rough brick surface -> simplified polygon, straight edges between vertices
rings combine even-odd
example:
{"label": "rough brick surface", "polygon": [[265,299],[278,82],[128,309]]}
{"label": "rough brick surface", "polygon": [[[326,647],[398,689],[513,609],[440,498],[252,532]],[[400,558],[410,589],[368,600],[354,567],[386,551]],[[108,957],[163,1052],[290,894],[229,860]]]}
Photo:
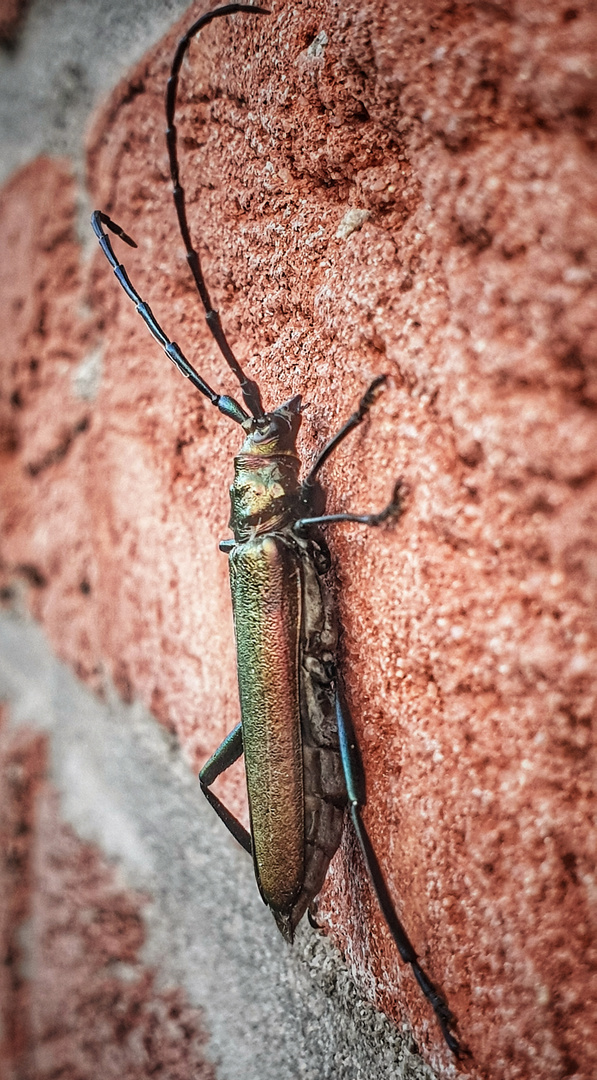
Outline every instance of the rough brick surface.
{"label": "rough brick surface", "polygon": [[[588,1078],[595,1073],[594,786],[597,380],[595,365],[595,17],[588,3],[433,4],[274,4],[271,18],[214,24],[191,52],[181,85],[181,163],[192,229],[232,343],[271,406],[301,391],[307,404],[300,446],[307,460],[350,411],[370,376],[384,370],[392,377],[369,422],[325,468],[331,508],[382,506],[397,474],[410,485],[408,511],[400,525],[369,533],[343,525],[330,536],[343,627],[342,664],[368,776],[368,823],[407,927],[426,966],[446,994],[474,1057],[469,1075],[496,1078]],[[190,390],[159,353],[99,254],[83,291],[68,225],[72,194],[62,166],[41,162],[13,180],[0,205],[0,230],[27,221],[7,290],[4,339],[10,351],[4,394],[5,569],[28,577],[34,606],[61,654],[98,688],[106,669],[125,696],[140,695],[179,736],[194,763],[201,763],[238,719],[226,562],[216,543],[225,534],[235,429]],[[119,87],[96,118],[88,150],[92,199],[136,238],[140,249],[123,252],[130,275],[165,327],[211,384],[234,391],[205,329],[175,230],[163,136],[163,90],[175,32]],[[438,1068],[448,1057],[413,980],[397,964],[348,838],[323,893],[320,917],[332,926],[369,993],[395,1018],[407,1017]],[[238,771],[221,789],[233,808],[242,808]],[[95,325],[81,303],[91,297],[100,322]]]}
{"label": "rough brick surface", "polygon": [[42,1080],[53,1077],[118,1080],[157,1076],[172,1080],[212,1080],[215,1073],[202,1054],[205,1037],[198,1010],[190,1008],[179,989],[158,989],[154,973],[140,962],[139,951],[145,936],[142,914],[146,898],[122,888],[113,871],[93,846],[82,842],[60,819],[57,796],[44,780],[44,737],[5,729],[0,736],[0,775],[2,783],[0,807],[1,866],[0,942],[2,954],[0,1075],[6,1080]]}
{"label": "rough brick surface", "polygon": [[27,963],[25,939],[31,907],[32,889],[32,850],[34,834],[35,802],[45,763],[45,741],[41,735],[23,731],[9,738],[5,731],[4,709],[0,715],[0,985],[0,1076],[5,1080],[19,1075],[30,1048],[30,987],[27,975]]}
{"label": "rough brick surface", "polygon": [[[86,449],[83,435],[89,424],[90,404],[72,381],[77,367],[89,347],[89,318],[83,315],[78,246],[73,232],[75,187],[66,165],[41,158],[17,174],[3,190],[0,200],[0,223],[2,250],[11,256],[2,260],[0,279],[4,342],[2,395],[0,401],[0,446],[2,453],[3,516],[3,560],[32,586],[32,606],[36,614],[59,627],[60,651],[87,676],[92,666],[89,627],[84,611],[79,615],[89,552],[89,525],[85,493],[81,486]],[[64,581],[65,565],[72,584]],[[59,588],[45,587],[60,580]]]}

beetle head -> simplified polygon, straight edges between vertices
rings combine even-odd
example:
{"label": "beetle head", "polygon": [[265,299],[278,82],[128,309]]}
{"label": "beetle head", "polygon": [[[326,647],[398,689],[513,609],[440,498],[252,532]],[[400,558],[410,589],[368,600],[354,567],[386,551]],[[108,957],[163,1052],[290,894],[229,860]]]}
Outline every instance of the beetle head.
{"label": "beetle head", "polygon": [[275,456],[281,454],[296,455],[296,439],[301,421],[301,395],[296,395],[273,411],[258,418],[249,418],[241,424],[247,435],[239,453],[245,455]]}

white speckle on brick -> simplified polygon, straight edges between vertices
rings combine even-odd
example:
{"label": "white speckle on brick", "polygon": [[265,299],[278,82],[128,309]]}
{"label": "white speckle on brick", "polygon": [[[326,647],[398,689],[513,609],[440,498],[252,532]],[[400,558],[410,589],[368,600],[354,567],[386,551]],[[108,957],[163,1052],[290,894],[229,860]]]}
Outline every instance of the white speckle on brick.
{"label": "white speckle on brick", "polygon": [[78,365],[73,373],[72,380],[73,393],[79,398],[86,401],[92,401],[96,398],[101,380],[102,372],[102,347],[98,346],[89,352]]}
{"label": "white speckle on brick", "polygon": [[370,217],[370,213],[367,209],[351,208],[344,215],[338,227],[336,234],[336,238],[346,240],[354,232],[360,230],[365,221]]}
{"label": "white speckle on brick", "polygon": [[324,56],[325,47],[328,43],[328,37],[325,31],[321,31],[315,38],[307,50],[307,55],[312,58],[319,58]]}

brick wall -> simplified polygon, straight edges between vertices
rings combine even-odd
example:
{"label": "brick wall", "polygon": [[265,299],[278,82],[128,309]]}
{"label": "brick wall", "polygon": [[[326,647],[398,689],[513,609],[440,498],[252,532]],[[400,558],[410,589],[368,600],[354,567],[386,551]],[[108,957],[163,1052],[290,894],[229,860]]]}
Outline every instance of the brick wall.
{"label": "brick wall", "polygon": [[[271,406],[301,392],[306,403],[300,447],[306,462],[351,411],[368,379],[382,370],[390,381],[366,425],[325,468],[331,509],[382,507],[398,474],[409,484],[407,511],[400,525],[369,533],[344,525],[330,535],[342,626],[342,666],[368,777],[367,823],[414,945],[453,1008],[472,1056],[466,1074],[486,1077],[589,1077],[594,1070],[593,950],[594,807],[596,434],[593,15],[588,4],[436,5],[329,4],[275,4],[270,19],[221,21],[193,47],[180,84],[181,163],[191,223],[228,336]],[[45,157],[29,162],[7,182],[0,200],[0,237],[13,258],[0,269],[5,343],[2,392],[3,571],[8,592],[19,580],[54,649],[96,693],[114,684],[125,701],[140,700],[175,737],[195,769],[238,720],[226,561],[216,544],[225,534],[235,432],[175,372],[152,341],[103,260],[77,232],[80,161]],[[92,204],[109,212],[140,245],[123,253],[131,277],[167,330],[211,384],[235,392],[205,328],[175,229],[163,136],[163,91],[173,45],[192,13],[147,52],[93,113],[87,143],[87,182]],[[348,834],[321,896],[319,919],[344,951],[360,988],[398,1023],[408,1020],[428,1061],[444,1076],[453,1066],[412,978],[396,961]],[[242,774],[237,769],[220,787],[232,809],[244,813]]]}

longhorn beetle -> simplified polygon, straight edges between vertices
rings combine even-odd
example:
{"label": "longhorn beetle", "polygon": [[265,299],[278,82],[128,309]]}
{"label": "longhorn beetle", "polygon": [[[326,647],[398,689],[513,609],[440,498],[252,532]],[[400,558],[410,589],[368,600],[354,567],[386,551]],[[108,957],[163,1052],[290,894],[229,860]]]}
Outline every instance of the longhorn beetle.
{"label": "longhorn beetle", "polygon": [[[135,242],[101,210],[91,215],[94,232],[121,285],[156,340],[183,375],[227,417],[240,425],[246,438],[234,460],[230,525],[235,538],[221,541],[220,549],[228,554],[236,641],[241,720],[200,771],[201,788],[211,805],[238,843],[252,856],[258,888],[285,939],[292,943],[295,927],[320,889],[343,832],[344,810],[348,808],[372,885],[402,960],[410,965],[418,984],[434,1010],[448,1047],[457,1056],[461,1047],[450,1029],[455,1022],[448,1006],[419,963],[413,947],[397,915],[362,818],[365,801],[365,778],[337,667],[337,625],[322,579],[330,567],[330,554],[319,527],[344,521],[374,526],[401,516],[401,481],[396,482],[391,502],[380,512],[361,515],[349,513],[325,514],[325,498],[317,477],[321,467],[347,435],[363,421],[385,376],[375,378],[352,415],[320,452],[302,482],[295,443],[301,420],[301,399],[299,395],[266,413],[258,385],[247,377],[232,352],[207,289],[187,221],[184,191],[180,184],[174,116],[180,68],[191,39],[214,18],[236,13],[269,14],[264,8],[234,3],[206,13],[189,28],[176,47],[166,94],[167,143],[175,206],[189,266],[206,313],[206,321],[225,359],[239,383],[245,407],[229,396],[216,393],[195,370],[175,342],[170,341],[118,262],[104,226],[134,248]],[[215,780],[244,753],[251,828],[250,834],[210,789]]]}

